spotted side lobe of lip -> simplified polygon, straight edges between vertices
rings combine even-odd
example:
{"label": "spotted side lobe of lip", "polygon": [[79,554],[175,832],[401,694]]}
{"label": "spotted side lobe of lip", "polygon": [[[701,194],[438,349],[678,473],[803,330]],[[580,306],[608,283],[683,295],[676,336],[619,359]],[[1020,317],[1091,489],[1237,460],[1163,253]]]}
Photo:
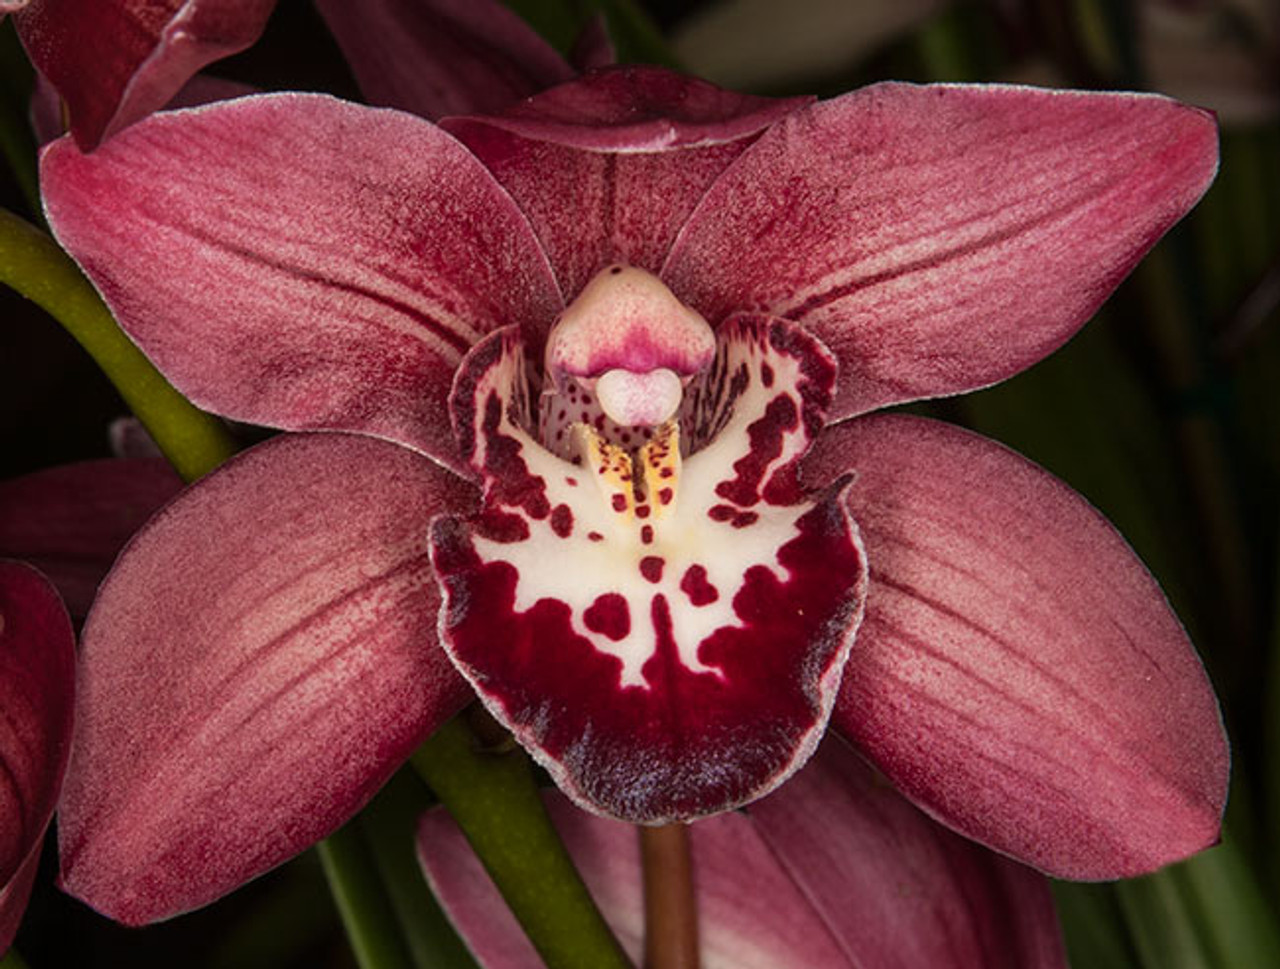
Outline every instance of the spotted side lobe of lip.
{"label": "spotted side lobe of lip", "polygon": [[634,497],[606,494],[589,462],[578,466],[544,450],[512,415],[524,411],[519,344],[498,334],[478,346],[455,386],[455,422],[474,466],[486,483],[486,500],[478,516],[440,518],[433,527],[432,558],[446,595],[440,626],[445,649],[488,706],[547,769],[567,794],[587,810],[638,823],[657,823],[725,811],[765,794],[806,760],[823,731],[865,597],[865,563],[856,530],[843,508],[844,481],[811,496],[797,486],[793,468],[806,450],[835,373],[822,347],[782,320],[742,318],[725,327],[712,380],[733,384],[734,390],[703,388],[701,410],[719,432],[676,470],[671,501],[662,502],[659,476]]}

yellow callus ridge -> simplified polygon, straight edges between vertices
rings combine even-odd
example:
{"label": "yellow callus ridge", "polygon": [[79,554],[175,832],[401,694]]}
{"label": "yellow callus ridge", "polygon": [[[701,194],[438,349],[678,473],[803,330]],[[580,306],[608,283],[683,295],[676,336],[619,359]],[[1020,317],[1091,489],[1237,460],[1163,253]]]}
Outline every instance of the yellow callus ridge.
{"label": "yellow callus ridge", "polygon": [[574,432],[584,466],[589,469],[606,505],[616,516],[618,523],[635,523],[640,525],[662,519],[673,512],[681,463],[678,425],[673,421],[666,421],[656,429],[651,439],[633,456],[629,450],[609,442],[594,428],[584,423],[574,424]]}
{"label": "yellow callus ridge", "polygon": [[616,521],[629,522],[634,519],[636,502],[632,457],[625,449],[610,443],[594,428],[584,423],[578,423],[573,426],[573,433],[577,441],[583,464],[589,471],[601,493],[605,503],[617,516]]}
{"label": "yellow callus ridge", "polygon": [[658,427],[650,441],[641,448],[638,456],[643,470],[644,494],[652,509],[651,514],[652,519],[662,519],[674,511],[681,465],[678,424],[674,421],[668,420]]}

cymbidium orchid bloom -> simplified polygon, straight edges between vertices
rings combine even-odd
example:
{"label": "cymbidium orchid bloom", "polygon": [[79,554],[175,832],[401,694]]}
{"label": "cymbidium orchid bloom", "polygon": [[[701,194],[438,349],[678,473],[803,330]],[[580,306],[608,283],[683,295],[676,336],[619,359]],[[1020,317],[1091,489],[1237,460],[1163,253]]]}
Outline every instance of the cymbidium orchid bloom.
{"label": "cymbidium orchid bloom", "polygon": [[[1067,964],[1046,878],[945,830],[914,808],[838,741],[829,740],[791,781],[744,812],[727,812],[702,821],[689,829],[702,969],[919,969],[1065,969]],[[541,963],[458,828],[442,808],[424,815],[419,827],[419,858],[436,895],[483,969],[524,969]],[[575,810],[564,798],[548,791],[546,804],[567,848],[614,933],[635,964],[640,966],[646,932],[639,844],[632,827]]]}
{"label": "cymbidium orchid bloom", "polygon": [[17,931],[34,882],[44,836],[60,792],[71,744],[74,695],[75,649],[71,622],[56,591],[45,577],[25,563],[0,558],[0,768],[6,781],[0,788],[0,955],[8,949]]}
{"label": "cymbidium orchid bloom", "polygon": [[252,448],[185,492],[138,533],[105,582],[85,627],[77,742],[59,818],[64,887],[114,918],[139,924],[206,903],[337,828],[439,723],[477,694],[580,807],[627,821],[653,822],[723,813],[774,790],[807,759],[830,722],[922,809],[967,836],[1058,876],[1110,879],[1149,870],[1214,842],[1225,793],[1227,752],[1215,700],[1194,652],[1156,585],[1114,530],[1068,487],[996,444],[947,425],[873,410],[988,385],[1027,367],[1065,341],[1207,186],[1216,168],[1215,124],[1206,113],[1155,96],[1056,92],[1013,87],[877,85],[825,103],[743,97],[655,68],[598,71],[495,114],[440,122],[309,95],[266,95],[150,117],[86,156],[65,138],[46,149],[41,170],[49,222],[145,353],[197,404],[232,418],[296,432]]}

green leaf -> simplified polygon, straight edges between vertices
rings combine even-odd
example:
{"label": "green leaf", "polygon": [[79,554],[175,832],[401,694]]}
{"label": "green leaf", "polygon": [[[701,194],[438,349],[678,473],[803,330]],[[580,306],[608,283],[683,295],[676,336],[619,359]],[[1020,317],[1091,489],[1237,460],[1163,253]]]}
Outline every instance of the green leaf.
{"label": "green leaf", "polygon": [[353,820],[317,846],[329,885],[360,969],[415,969],[408,946],[401,934],[394,907],[379,874],[373,852],[361,833],[359,820]]}
{"label": "green leaf", "polygon": [[1103,884],[1085,884],[1054,881],[1051,885],[1064,933],[1070,965],[1084,969],[1132,969],[1137,957],[1129,943],[1123,916],[1112,885]]}
{"label": "green leaf", "polygon": [[1226,828],[1223,843],[1187,861],[1142,878],[1116,884],[1116,890],[1145,969],[1231,969],[1280,965],[1280,941],[1276,913],[1271,909],[1241,849]]}
{"label": "green leaf", "polygon": [[435,804],[427,789],[411,771],[400,771],[383,789],[360,816],[360,827],[369,845],[398,922],[417,969],[480,969],[435,898],[424,878],[417,860],[416,835],[418,817]]}
{"label": "green leaf", "polygon": [[1124,914],[1137,948],[1142,969],[1215,969],[1202,940],[1195,930],[1190,912],[1175,878],[1166,870],[1139,879],[1118,883],[1116,889]]}
{"label": "green leaf", "polygon": [[653,22],[639,5],[632,0],[599,0],[598,6],[605,17],[610,37],[616,47],[619,63],[640,63],[660,65],[680,70],[681,64]]}
{"label": "green leaf", "polygon": [[28,969],[28,966],[16,948],[10,948],[8,952],[0,959],[0,969]]}
{"label": "green leaf", "polygon": [[207,969],[277,969],[281,966],[299,965],[316,944],[317,939],[333,934],[334,925],[329,900],[331,895],[321,875],[321,867],[317,853],[306,852],[270,875],[270,890],[257,893],[255,904],[207,946],[208,958],[199,964]]}
{"label": "green leaf", "polygon": [[414,766],[453,816],[549,969],[628,969],[629,962],[591,898],[545,811],[527,755],[508,738],[487,737],[484,744],[460,716],[446,724],[413,755]]}
{"label": "green leaf", "polygon": [[1231,967],[1280,966],[1280,937],[1277,915],[1267,903],[1239,845],[1227,828],[1223,843],[1169,870],[1167,875],[1178,887],[1212,965],[1226,969]]}
{"label": "green leaf", "polygon": [[603,15],[620,63],[647,63],[679,68],[678,61],[660,32],[640,5],[631,0],[505,0],[506,4],[560,52],[567,55],[583,29],[594,15]]}
{"label": "green leaf", "polygon": [[588,17],[593,4],[587,4],[573,0],[504,0],[505,4],[517,14],[549,43],[563,54],[569,52]]}

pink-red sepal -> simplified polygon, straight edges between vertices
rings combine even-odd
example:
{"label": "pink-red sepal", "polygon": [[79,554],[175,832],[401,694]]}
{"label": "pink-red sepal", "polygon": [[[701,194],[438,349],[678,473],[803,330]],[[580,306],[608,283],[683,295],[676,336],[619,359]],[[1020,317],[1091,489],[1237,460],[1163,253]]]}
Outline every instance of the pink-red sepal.
{"label": "pink-red sepal", "polygon": [[931,814],[963,834],[1053,875],[1075,879],[1115,879],[1147,872],[1216,843],[1226,794],[1229,758],[1218,706],[1200,661],[1154,579],[1111,525],[1065,484],[999,444],[947,424],[904,416],[872,416],[827,429],[808,459],[810,481],[852,471],[855,477],[847,502],[864,535],[871,572],[866,616],[845,672],[831,725],[867,754],[900,790]]}
{"label": "pink-red sepal", "polygon": [[707,191],[684,226],[660,274],[679,298],[713,321],[732,311],[760,311],[793,319],[815,332],[840,359],[841,381],[832,419],[914,399],[960,393],[1001,381],[1046,356],[1076,332],[1150,247],[1202,196],[1217,170],[1217,129],[1211,114],[1156,95],[1057,91],[1005,85],[914,85],[885,82],[799,110],[774,123]]}
{"label": "pink-red sepal", "polygon": [[59,836],[63,888],[105,914],[127,924],[147,923],[204,905],[331,833],[363,805],[427,734],[466,703],[471,694],[434,641],[439,600],[427,555],[427,522],[442,510],[469,507],[474,491],[460,479],[404,448],[357,435],[282,435],[241,454],[188,490],[140,530],[104,583],[85,626],[75,748],[60,809]]}

